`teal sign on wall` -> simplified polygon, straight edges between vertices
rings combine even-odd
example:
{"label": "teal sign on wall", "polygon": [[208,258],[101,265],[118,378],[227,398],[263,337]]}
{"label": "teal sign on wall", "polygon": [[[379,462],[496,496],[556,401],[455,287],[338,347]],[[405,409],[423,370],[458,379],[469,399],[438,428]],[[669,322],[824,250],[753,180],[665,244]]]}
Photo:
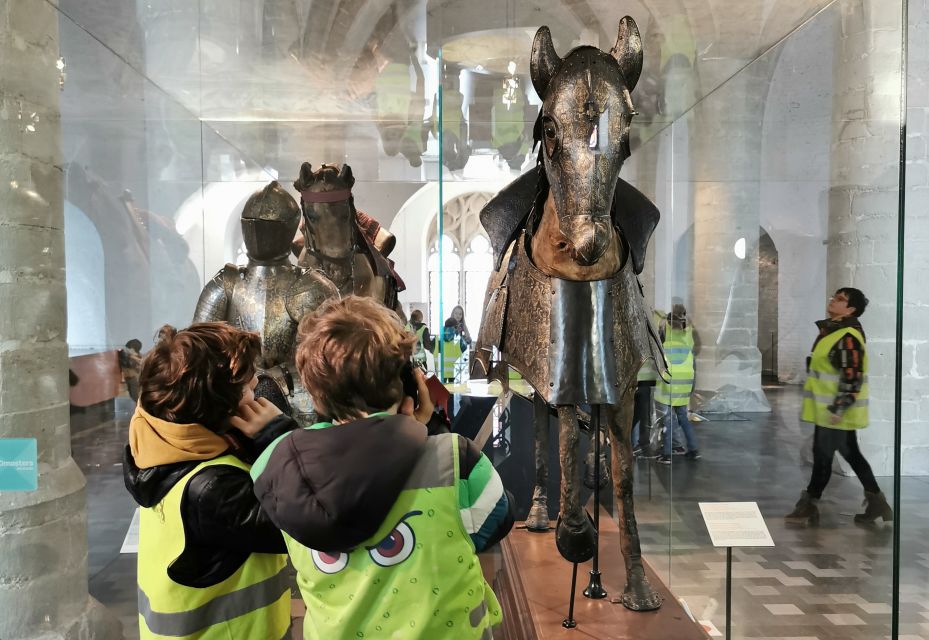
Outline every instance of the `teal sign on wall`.
{"label": "teal sign on wall", "polygon": [[20,439],[8,438],[0,438],[0,491],[37,491],[37,440],[33,438]]}

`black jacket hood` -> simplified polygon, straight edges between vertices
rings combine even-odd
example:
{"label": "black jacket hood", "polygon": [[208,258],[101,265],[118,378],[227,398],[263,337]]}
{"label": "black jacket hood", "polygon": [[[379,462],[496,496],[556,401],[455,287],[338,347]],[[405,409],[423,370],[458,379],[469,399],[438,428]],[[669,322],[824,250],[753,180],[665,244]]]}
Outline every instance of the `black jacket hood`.
{"label": "black jacket hood", "polygon": [[199,463],[195,461],[181,462],[142,469],[136,465],[128,444],[124,448],[123,463],[123,470],[125,486],[137,504],[142,507],[149,508],[154,506],[160,502],[176,483],[196,467]]}
{"label": "black jacket hood", "polygon": [[322,429],[302,429],[292,432],[279,442],[261,469],[261,460],[252,471],[259,474],[255,481],[255,491],[265,511],[278,527],[303,545],[321,551],[349,551],[375,534],[403,489],[416,463],[425,449],[427,430],[424,425],[403,414],[371,417]]}

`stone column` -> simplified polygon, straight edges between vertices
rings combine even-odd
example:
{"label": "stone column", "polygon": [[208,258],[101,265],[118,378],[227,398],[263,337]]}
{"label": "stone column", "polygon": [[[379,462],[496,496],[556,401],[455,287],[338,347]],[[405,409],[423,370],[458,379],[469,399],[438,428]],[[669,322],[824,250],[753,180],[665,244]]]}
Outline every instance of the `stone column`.
{"label": "stone column", "polygon": [[[846,0],[840,3],[840,23],[837,39],[834,74],[833,123],[827,251],[827,287],[823,294],[823,306],[829,293],[842,286],[853,286],[862,290],[871,302],[861,320],[866,334],[870,366],[870,427],[860,433],[861,448],[878,476],[891,473],[893,453],[895,315],[896,311],[897,237],[899,170],[901,39],[901,3],[878,0]],[[911,358],[916,347],[907,346]],[[904,373],[911,367],[905,358]],[[915,404],[907,409],[915,411]]]}
{"label": "stone column", "polygon": [[689,116],[692,193],[694,228],[693,308],[688,311],[699,343],[696,352],[696,390],[703,400],[701,408],[708,411],[771,411],[761,387],[761,355],[757,346],[758,282],[757,249],[759,235],[761,156],[764,108],[770,76],[776,57],[769,54],[739,72],[713,95],[703,100]]}
{"label": "stone column", "polygon": [[39,488],[36,492],[0,492],[0,639],[15,640],[30,638],[97,639],[121,637],[119,623],[88,594],[86,526],[84,479],[70,453],[63,233],[63,210],[58,87],[58,14],[52,3],[10,0],[0,4],[0,185],[0,335],[0,438],[38,438]]}

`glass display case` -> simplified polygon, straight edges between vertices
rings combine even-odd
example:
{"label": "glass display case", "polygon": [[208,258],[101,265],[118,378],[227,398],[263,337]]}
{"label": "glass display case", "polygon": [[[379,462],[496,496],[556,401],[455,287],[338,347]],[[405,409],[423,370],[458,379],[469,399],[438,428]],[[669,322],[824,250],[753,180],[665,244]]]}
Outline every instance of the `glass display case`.
{"label": "glass display case", "polygon": [[[530,72],[536,30],[548,25],[559,58],[582,44],[611,52],[622,16],[632,16],[641,35],[644,66],[629,95],[634,112],[621,177],[655,204],[660,214],[637,276],[650,325],[663,345],[685,315],[695,381],[683,410],[694,427],[690,441],[675,433],[672,447],[664,448],[665,423],[675,411],[653,401],[662,383],[643,381],[631,469],[641,551],[671,610],[700,634],[723,635],[729,618],[732,638],[928,638],[926,519],[929,399],[929,298],[920,285],[929,268],[927,113],[929,6],[925,0],[716,0],[699,6],[676,0],[536,2],[290,0],[170,1],[63,0],[43,3],[45,17],[22,15],[19,1],[6,23],[9,42],[46,43],[18,68],[41,69],[42,88],[2,90],[0,141],[12,154],[49,159],[50,174],[10,169],[11,207],[25,207],[14,193],[49,179],[62,203],[63,249],[67,352],[76,383],[70,387],[70,454],[86,477],[89,593],[122,620],[126,639],[138,635],[131,534],[135,503],[122,489],[118,470],[134,405],[120,371],[118,351],[135,338],[149,351],[162,325],[189,326],[203,287],[227,265],[247,262],[239,214],[250,195],[275,180],[298,201],[301,165],[350,165],[352,202],[385,234],[396,239],[383,253],[398,281],[398,303],[406,318],[417,309],[435,342],[427,361],[456,394],[478,393],[468,382],[497,267],[492,239],[479,215],[492,198],[521,175],[536,171],[545,154],[541,106]],[[813,350],[832,295],[846,286],[861,289],[868,301],[858,346],[833,357],[859,358],[857,383],[842,377],[838,393],[867,406],[866,430],[844,432],[815,518],[784,519],[812,486],[815,449],[821,488],[823,446],[802,414]],[[536,475],[531,388],[514,369],[501,396],[484,446],[513,495],[518,520],[528,517]],[[713,546],[701,513],[701,502],[757,502],[775,546],[735,548],[728,578],[726,549]],[[894,514],[892,521],[859,522],[864,489],[846,455],[860,473],[865,458]],[[627,525],[607,484],[595,506],[589,488],[580,491],[588,510],[604,509],[602,545],[618,545],[614,531]],[[621,594],[623,573],[614,547],[600,564],[611,598]],[[519,564],[498,555],[487,562],[501,590],[512,590]],[[558,516],[558,455],[552,439],[548,508],[553,521]],[[582,595],[585,572],[578,587],[577,628],[597,624]],[[15,324],[30,311],[11,296],[5,315]],[[552,532],[531,539],[559,558]],[[548,570],[570,581],[571,564],[559,559]],[[0,401],[0,438],[24,434],[6,429]],[[17,246],[5,233],[0,216],[0,247]],[[298,233],[292,263],[299,261],[303,236]],[[0,384],[5,339],[0,322]],[[582,454],[593,445],[581,435]]]}

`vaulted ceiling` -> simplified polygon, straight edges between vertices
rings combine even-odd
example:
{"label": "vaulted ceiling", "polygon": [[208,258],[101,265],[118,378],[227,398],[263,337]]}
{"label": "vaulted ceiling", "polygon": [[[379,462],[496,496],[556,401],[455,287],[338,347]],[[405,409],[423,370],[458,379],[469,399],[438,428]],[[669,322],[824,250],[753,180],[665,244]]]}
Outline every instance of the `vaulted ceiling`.
{"label": "vaulted ceiling", "polygon": [[[147,0],[60,0],[63,50],[68,50],[68,116],[74,119],[124,121],[142,120],[206,122],[208,133],[230,143],[261,165],[287,145],[298,148],[289,164],[310,148],[334,160],[378,152],[378,137],[371,124],[387,110],[403,111],[415,92],[431,105],[439,76],[435,59],[443,47],[447,79],[463,68],[474,73],[474,84],[489,78],[499,84],[506,63],[515,62],[522,87],[530,87],[527,63],[533,32],[544,23],[551,27],[559,53],[584,42],[610,48],[621,15],[632,14],[641,29],[645,48],[645,68],[634,97],[644,123],[666,122],[694,104],[830,4],[844,0],[528,0]],[[671,103],[663,93],[669,77],[688,86]],[[400,82],[386,83],[385,70],[400,68]],[[405,66],[411,82],[402,82]]]}

